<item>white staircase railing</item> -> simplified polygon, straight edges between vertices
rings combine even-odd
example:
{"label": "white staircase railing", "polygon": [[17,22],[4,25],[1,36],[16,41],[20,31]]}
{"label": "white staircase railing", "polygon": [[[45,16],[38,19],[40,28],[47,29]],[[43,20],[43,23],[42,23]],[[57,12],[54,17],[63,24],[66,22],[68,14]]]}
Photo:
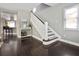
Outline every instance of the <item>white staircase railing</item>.
{"label": "white staircase railing", "polygon": [[[49,26],[48,26],[48,22],[44,22],[44,21],[42,21],[43,19],[39,15],[32,12],[31,14],[31,22],[37,30],[40,35],[42,37],[42,40],[41,41],[43,41],[43,42],[45,45],[51,44],[52,42],[56,40],[61,39],[61,36]],[[48,32],[48,31],[51,31],[51,33]],[[50,34],[51,34],[51,35]],[[49,35],[50,35],[50,36]]]}
{"label": "white staircase railing", "polygon": [[42,38],[43,39],[47,40],[48,37],[47,34],[48,23],[46,22],[43,23],[39,20],[38,19],[33,13],[31,13],[31,17],[30,21],[32,24],[33,26],[34,24],[34,28],[35,27]]}

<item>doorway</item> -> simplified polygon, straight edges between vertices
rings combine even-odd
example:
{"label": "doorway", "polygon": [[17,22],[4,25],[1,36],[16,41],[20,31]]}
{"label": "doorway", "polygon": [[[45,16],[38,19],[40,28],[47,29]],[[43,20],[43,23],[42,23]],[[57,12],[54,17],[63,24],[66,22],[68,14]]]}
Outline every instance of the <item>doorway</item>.
{"label": "doorway", "polygon": [[9,37],[11,40],[15,35],[16,37],[16,26],[17,14],[16,13],[12,13],[8,11],[1,11],[1,27],[2,37],[3,41],[9,41]]}

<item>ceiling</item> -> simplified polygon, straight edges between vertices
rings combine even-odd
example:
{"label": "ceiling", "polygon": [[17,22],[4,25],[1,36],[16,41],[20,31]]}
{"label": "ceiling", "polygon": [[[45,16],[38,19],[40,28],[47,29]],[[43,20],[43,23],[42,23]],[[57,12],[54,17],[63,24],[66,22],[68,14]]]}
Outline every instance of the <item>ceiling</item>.
{"label": "ceiling", "polygon": [[30,10],[40,4],[38,3],[0,3],[0,7],[5,8],[10,10],[14,10],[21,9],[28,10],[26,9]]}
{"label": "ceiling", "polygon": [[47,5],[54,6],[55,5],[59,3],[46,3]]}
{"label": "ceiling", "polygon": [[[26,9],[30,10],[39,5],[41,3],[0,3],[0,7],[5,8],[10,10],[14,10],[21,9],[28,10]],[[52,6],[56,4],[53,3],[45,3]]]}

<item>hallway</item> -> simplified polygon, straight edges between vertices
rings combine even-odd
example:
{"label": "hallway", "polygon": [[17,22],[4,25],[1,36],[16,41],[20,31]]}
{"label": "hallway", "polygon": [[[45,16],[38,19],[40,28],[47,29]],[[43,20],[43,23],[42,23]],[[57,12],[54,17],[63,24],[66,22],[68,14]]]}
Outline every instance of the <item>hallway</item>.
{"label": "hallway", "polygon": [[17,55],[17,46],[19,46],[18,42],[19,44],[19,40],[14,36],[15,37],[9,36],[5,39],[4,40],[4,44],[1,46],[0,51],[0,55],[5,56]]}
{"label": "hallway", "polygon": [[14,38],[8,38],[8,41],[5,41],[1,48],[0,49],[0,55],[3,56],[79,56],[79,47],[78,47],[68,44],[58,41],[47,47],[43,46],[42,42],[39,41],[31,37],[23,38],[21,40],[16,37],[12,37]]}

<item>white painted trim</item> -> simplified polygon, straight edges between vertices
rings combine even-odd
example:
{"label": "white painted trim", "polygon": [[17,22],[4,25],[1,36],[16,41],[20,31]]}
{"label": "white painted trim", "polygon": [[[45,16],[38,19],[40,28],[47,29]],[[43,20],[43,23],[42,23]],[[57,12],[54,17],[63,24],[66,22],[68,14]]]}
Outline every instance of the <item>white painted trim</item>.
{"label": "white painted trim", "polygon": [[45,38],[43,39],[48,40],[48,22],[45,22]]}
{"label": "white painted trim", "polygon": [[42,39],[36,36],[33,35],[31,36],[39,40],[42,42],[43,42],[44,45],[48,45],[57,41],[59,41],[67,43],[75,46],[79,46],[79,44],[68,40],[61,39],[57,39],[47,42],[42,41],[43,40]]}
{"label": "white painted trim", "polygon": [[34,35],[31,36],[33,37],[42,42],[43,42],[43,39],[38,37]]}
{"label": "white painted trim", "polygon": [[34,35],[31,36],[37,39],[42,42],[43,42],[44,45],[48,45],[57,41],[59,41],[67,43],[72,45],[79,46],[79,44],[74,42],[72,42],[68,40],[61,39],[57,39],[47,42],[45,42],[41,39],[43,38],[40,38]]}
{"label": "white painted trim", "polygon": [[55,42],[59,40],[60,39],[56,39],[48,42],[44,42],[43,40],[43,44],[46,45],[50,45],[50,44]]}
{"label": "white painted trim", "polygon": [[56,39],[48,42],[43,42],[44,45],[48,45],[57,41],[59,41],[67,43],[72,45],[77,46],[79,47],[79,43],[76,43],[68,40],[60,39]]}
{"label": "white painted trim", "polygon": [[33,36],[31,35],[27,35],[25,36],[21,36],[21,38],[28,37],[29,36]]}
{"label": "white painted trim", "polygon": [[[24,37],[26,37],[31,36],[42,42],[43,42],[44,45],[48,45],[57,41],[59,41],[67,43],[72,45],[77,46],[79,47],[79,44],[68,40],[61,39],[57,39],[47,42],[45,42],[41,39],[43,38],[40,38],[34,35],[28,35]],[[21,38],[20,35],[19,38]]]}
{"label": "white painted trim", "polygon": [[21,38],[21,36],[16,36],[19,38]]}
{"label": "white painted trim", "polygon": [[28,35],[26,36],[18,36],[18,38],[22,38],[30,36],[31,36],[33,35]]}
{"label": "white painted trim", "polygon": [[76,43],[68,40],[60,39],[59,41],[67,43],[72,45],[79,46],[79,43]]}

